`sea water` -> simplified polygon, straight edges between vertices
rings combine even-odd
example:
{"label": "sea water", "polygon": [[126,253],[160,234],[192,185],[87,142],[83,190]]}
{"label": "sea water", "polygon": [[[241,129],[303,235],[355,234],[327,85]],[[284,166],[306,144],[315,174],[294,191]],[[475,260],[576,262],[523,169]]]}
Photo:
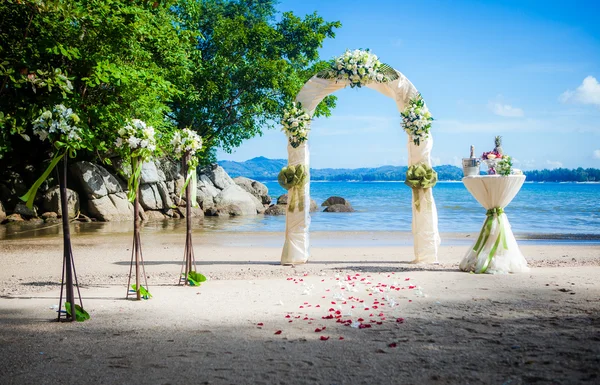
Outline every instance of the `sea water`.
{"label": "sea water", "polygon": [[[514,233],[557,234],[591,234],[600,235],[600,183],[526,183],[505,210]],[[312,182],[310,188],[312,197],[319,206],[330,196],[340,196],[346,198],[357,212],[351,213],[327,213],[319,211],[311,214],[310,230],[315,231],[410,231],[412,218],[411,203],[411,189],[402,182]],[[440,232],[474,232],[479,231],[484,220],[486,211],[473,197],[461,182],[438,182],[432,191],[438,212]],[[265,231],[285,231],[285,217],[271,217],[265,216],[259,229]],[[265,182],[274,200],[286,191],[275,182]]]}

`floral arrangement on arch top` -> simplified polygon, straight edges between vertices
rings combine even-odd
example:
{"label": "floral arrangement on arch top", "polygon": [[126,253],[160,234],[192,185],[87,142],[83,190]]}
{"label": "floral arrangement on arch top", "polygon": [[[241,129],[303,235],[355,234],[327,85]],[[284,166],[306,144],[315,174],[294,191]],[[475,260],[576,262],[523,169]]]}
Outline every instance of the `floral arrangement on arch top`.
{"label": "floral arrangement on arch top", "polygon": [[333,78],[338,80],[349,81],[351,88],[358,87],[374,82],[387,82],[396,77],[395,71],[388,66],[380,62],[377,56],[366,50],[357,49],[352,51],[348,50],[342,55],[333,59],[331,63],[331,67],[326,73],[328,78]]}

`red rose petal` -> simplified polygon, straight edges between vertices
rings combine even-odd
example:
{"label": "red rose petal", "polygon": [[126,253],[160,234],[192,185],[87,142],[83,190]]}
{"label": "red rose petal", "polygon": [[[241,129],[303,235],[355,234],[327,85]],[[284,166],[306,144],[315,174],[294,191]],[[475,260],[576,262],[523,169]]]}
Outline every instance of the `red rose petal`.
{"label": "red rose petal", "polygon": [[273,334],[278,335],[282,333],[282,331],[280,330],[278,330]]}
{"label": "red rose petal", "polygon": [[404,321],[404,318],[397,318],[396,321],[398,323],[404,323],[405,319]]}
{"label": "red rose petal", "polygon": [[318,328],[317,328],[313,331],[317,332],[317,333],[322,331],[322,329]]}
{"label": "red rose petal", "polygon": [[345,337],[341,336],[340,335],[339,340],[344,340],[344,338]]}
{"label": "red rose petal", "polygon": [[329,339],[331,337],[327,336],[320,336],[320,340],[325,341]]}
{"label": "red rose petal", "polygon": [[258,323],[257,326],[264,326],[264,323],[260,322],[262,323]]}
{"label": "red rose petal", "polygon": [[397,344],[395,343],[391,343],[388,345],[390,348],[394,348],[397,347]]}

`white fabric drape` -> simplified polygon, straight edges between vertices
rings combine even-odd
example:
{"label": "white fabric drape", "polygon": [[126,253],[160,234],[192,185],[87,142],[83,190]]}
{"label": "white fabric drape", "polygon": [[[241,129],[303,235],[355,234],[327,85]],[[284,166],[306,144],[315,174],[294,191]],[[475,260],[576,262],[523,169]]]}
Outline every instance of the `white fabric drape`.
{"label": "white fabric drape", "polygon": [[[420,212],[413,207],[412,212],[413,216],[412,229],[414,238],[415,262],[432,262],[437,261],[437,252],[440,241],[437,212],[431,189],[422,192]],[[295,210],[286,214],[286,237],[281,259],[281,264],[296,264],[305,263],[309,257],[309,241],[308,228],[310,220],[309,212],[310,206],[310,187],[308,182],[304,188],[304,206],[302,212]],[[312,117],[317,106],[326,96],[347,86],[346,82],[338,81],[331,79],[321,79],[314,75],[304,86],[297,96],[296,101],[301,103],[303,108]],[[366,86],[379,92],[393,99],[397,106],[398,111],[402,112],[408,100],[417,95],[417,90],[407,78],[397,70],[398,79],[385,83],[373,83]],[[422,142],[420,146],[413,145],[409,137],[409,166],[421,162],[431,166],[430,155],[433,142],[431,138]],[[304,143],[295,149],[288,144],[288,165],[304,164],[309,170],[309,153],[308,144]],[[287,194],[292,194],[292,188]]]}
{"label": "white fabric drape", "polygon": [[[460,264],[460,270],[469,271],[491,273],[516,273],[529,271],[527,263],[518,246],[506,215],[502,212],[498,214],[491,214],[490,232],[486,241],[485,239],[485,228],[488,223],[488,217],[484,222],[482,230],[484,237],[480,236],[466,254]],[[487,210],[498,208],[504,209],[516,195],[525,181],[525,176],[521,175],[501,176],[471,176],[463,178],[463,182],[468,190],[479,203]],[[497,239],[503,235],[504,239]],[[479,242],[479,247],[476,247]]]}
{"label": "white fabric drape", "polygon": [[[288,165],[295,166],[301,164],[305,165],[307,174],[307,181],[304,186],[298,187],[292,187],[288,192],[288,208],[294,195],[299,197],[303,201],[303,205],[299,205],[298,201],[292,212],[286,210],[286,226],[285,241],[281,258],[281,264],[305,264],[309,257],[309,234],[308,229],[310,222],[310,217],[309,213],[310,205],[310,167],[308,146],[305,141],[296,148],[292,147],[288,141]],[[296,189],[301,189],[300,193]],[[303,210],[298,209],[303,206]]]}
{"label": "white fabric drape", "polygon": [[[438,248],[441,241],[438,230],[438,218],[437,211],[433,196],[432,188],[427,189],[413,189],[412,210],[412,228],[415,258],[413,263],[425,263],[438,262],[437,257]],[[430,134],[428,139],[422,140],[418,146],[414,143],[410,137],[408,143],[408,165],[411,166],[422,162],[431,168],[430,156],[433,145],[433,140]]]}

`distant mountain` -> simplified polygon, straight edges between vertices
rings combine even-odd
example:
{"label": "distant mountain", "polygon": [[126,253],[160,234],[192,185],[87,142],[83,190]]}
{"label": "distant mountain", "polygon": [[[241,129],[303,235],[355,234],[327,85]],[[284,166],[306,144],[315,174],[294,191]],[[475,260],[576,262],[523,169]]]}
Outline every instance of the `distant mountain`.
{"label": "distant mountain", "polygon": [[[311,169],[311,180],[330,181],[405,181],[407,166],[382,166],[375,168],[341,169],[326,168],[326,169]],[[244,162],[226,161],[220,161],[218,162],[227,172],[232,177],[243,176],[252,179],[262,181],[271,181],[276,180],[281,168],[287,165],[287,159],[270,159],[263,157],[257,157]],[[440,180],[460,180],[463,175],[462,169],[454,166],[446,165],[434,167]]]}

